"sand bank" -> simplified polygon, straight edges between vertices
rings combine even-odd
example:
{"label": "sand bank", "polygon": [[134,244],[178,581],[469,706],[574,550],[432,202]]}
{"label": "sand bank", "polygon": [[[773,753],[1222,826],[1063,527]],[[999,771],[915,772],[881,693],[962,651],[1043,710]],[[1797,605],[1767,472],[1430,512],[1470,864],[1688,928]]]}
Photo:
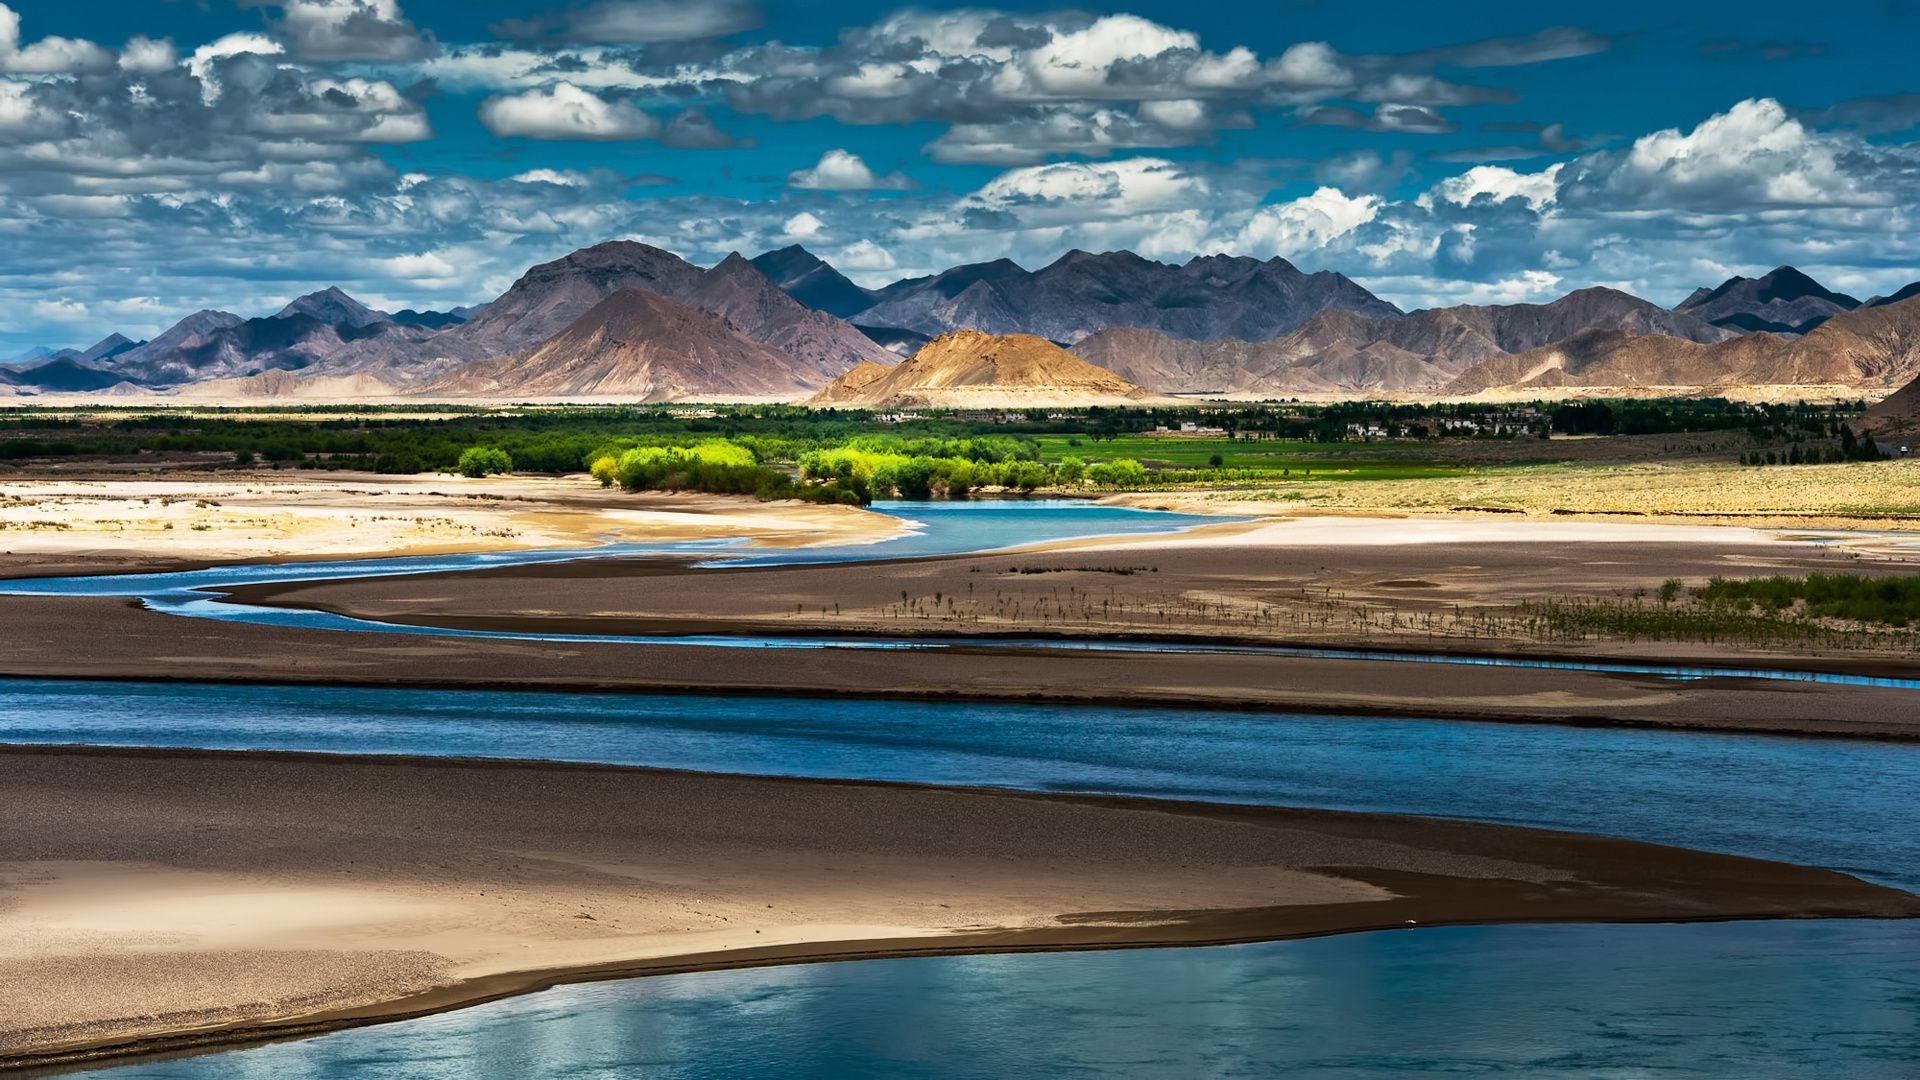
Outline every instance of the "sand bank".
{"label": "sand bank", "polygon": [[935,653],[842,649],[737,649],[695,646],[452,638],[232,624],[154,613],[115,598],[6,597],[0,603],[13,638],[0,658],[0,675],[20,676],[482,689],[734,693],[1193,707],[1898,739],[1920,738],[1920,715],[1913,690],[1728,679],[1671,680],[1657,676],[1245,654],[1160,654],[1095,650],[1045,651],[995,647],[952,647]]}
{"label": "sand bank", "polygon": [[742,536],[772,544],[869,542],[896,534],[901,526],[889,518],[852,508],[701,495],[641,495],[605,489],[587,478],[496,477],[478,480],[445,475],[397,477],[347,473],[240,473],[164,478],[85,477],[0,482],[0,573],[9,576],[121,572],[236,562],[579,547],[609,542],[660,542]]}
{"label": "sand bank", "polygon": [[192,752],[0,750],[0,784],[10,807],[0,827],[0,1066],[169,1049],[315,1030],[440,1009],[571,979],[851,956],[1242,941],[1432,923],[1920,915],[1920,898],[1831,872],[1584,836],[1416,818],[891,785],[705,775],[607,767]]}

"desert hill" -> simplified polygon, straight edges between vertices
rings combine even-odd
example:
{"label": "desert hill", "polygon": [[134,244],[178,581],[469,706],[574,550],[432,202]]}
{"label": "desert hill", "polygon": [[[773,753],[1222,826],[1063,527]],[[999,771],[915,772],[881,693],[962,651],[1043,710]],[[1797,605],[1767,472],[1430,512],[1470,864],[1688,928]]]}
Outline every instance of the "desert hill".
{"label": "desert hill", "polygon": [[1638,335],[1616,330],[1595,330],[1522,354],[1492,358],[1468,371],[1443,388],[1448,395],[1467,395],[1502,390],[1569,387],[1668,387],[1707,389],[1753,386],[1845,387],[1875,393],[1906,383],[1920,373],[1920,298],[1837,314],[1802,337],[1790,338],[1759,332],[1707,345],[1663,335]]}
{"label": "desert hill", "polygon": [[896,366],[880,372],[865,364],[832,383],[809,401],[810,405],[867,408],[951,407],[955,408],[1111,405],[1136,403],[1151,396],[1144,389],[1043,339],[1029,335],[996,336],[968,329],[942,335]]}
{"label": "desert hill", "polygon": [[538,347],[521,354],[465,364],[416,389],[420,394],[460,396],[575,397],[621,396],[652,402],[690,398],[795,397],[820,387],[819,373],[791,356],[749,339],[722,317],[643,289],[618,290]]}

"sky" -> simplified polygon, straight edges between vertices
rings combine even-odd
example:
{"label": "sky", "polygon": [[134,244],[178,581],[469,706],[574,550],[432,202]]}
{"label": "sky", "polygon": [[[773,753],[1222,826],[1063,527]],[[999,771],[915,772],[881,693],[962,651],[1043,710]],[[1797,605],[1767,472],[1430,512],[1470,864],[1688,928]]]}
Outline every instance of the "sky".
{"label": "sky", "polygon": [[202,307],[256,315],[331,284],[387,310],[441,308],[491,300],[529,266],[606,239],[641,239],[702,264],[799,242],[868,286],[1004,256],[1035,269],[1071,250],[1129,250],[1170,263],[1222,251],[1341,271],[1401,307],[1546,301],[1577,288],[1607,284],[1670,306],[1700,286],[1790,263],[1863,300],[1920,278],[1920,0],[1867,0],[1816,11],[1799,2],[1689,5],[1621,0],[1577,9],[1534,3],[1141,2],[1086,7],[717,0],[0,0],[0,355],[35,346],[84,346],[113,330],[144,338]]}

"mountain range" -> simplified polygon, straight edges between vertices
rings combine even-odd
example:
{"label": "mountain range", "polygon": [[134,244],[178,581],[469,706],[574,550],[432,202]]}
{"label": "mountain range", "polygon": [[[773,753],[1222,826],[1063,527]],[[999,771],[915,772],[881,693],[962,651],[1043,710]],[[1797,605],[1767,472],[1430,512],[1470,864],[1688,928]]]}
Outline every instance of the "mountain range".
{"label": "mountain range", "polygon": [[1541,348],[1491,359],[1465,372],[1442,389],[1442,394],[1463,396],[1489,392],[1584,387],[1653,387],[1721,390],[1745,386],[1839,387],[1886,392],[1920,377],[1920,297],[1836,314],[1799,338],[1759,332],[1705,345],[1660,335],[1637,335],[1614,329],[1590,329]]}
{"label": "mountain range", "polygon": [[1094,254],[1074,249],[1036,272],[1005,259],[956,267],[935,275],[902,280],[878,290],[863,290],[802,248],[788,248],[759,257],[759,268],[798,299],[863,326],[933,336],[964,328],[999,335],[1022,333],[1070,344],[1110,327],[1148,327],[1178,338],[1266,340],[1293,328],[1320,311],[1338,309],[1379,316],[1399,315],[1401,311],[1337,272],[1303,273],[1281,257],[1264,261],[1221,255],[1195,258],[1179,267],[1152,261],[1127,251]]}
{"label": "mountain range", "polygon": [[1673,309],[1742,333],[1765,332],[1783,335],[1805,335],[1833,316],[1863,306],[1854,297],[1832,291],[1792,266],[1781,266],[1759,278],[1733,277],[1714,289],[1701,288]]}
{"label": "mountain range", "polygon": [[1231,339],[1208,341],[1181,340],[1149,329],[1115,328],[1093,335],[1075,346],[1076,353],[1139,384],[1174,393],[1307,393],[1416,391],[1437,389],[1482,361],[1562,340],[1588,329],[1602,327],[1640,335],[1668,335],[1694,342],[1715,342],[1734,337],[1735,333],[1616,290],[1599,287],[1580,290],[1545,305],[1462,306],[1423,310],[1399,317],[1369,317],[1345,310],[1321,312],[1282,337],[1259,342]]}
{"label": "mountain range", "polygon": [[852,372],[869,380],[959,329],[1071,345],[1079,360],[1153,393],[1258,395],[1416,393],[1467,394],[1559,386],[1662,386],[1720,388],[1754,381],[1880,389],[1900,383],[1914,368],[1903,309],[1920,302],[1920,282],[1863,304],[1789,267],[1699,290],[1671,311],[1613,288],[1588,287],[1546,304],[1466,305],[1405,313],[1336,272],[1304,273],[1285,260],[1210,255],[1172,266],[1123,252],[1071,252],[1036,272],[1005,260],[964,266],[868,290],[798,245],[701,268],[659,247],[612,240],[533,267],[490,304],[441,312],[381,312],[332,287],[300,297],[263,319],[202,310],[145,343],[114,334],[87,350],[46,350],[0,370],[0,384],[12,393],[135,391],[188,387],[247,396],[420,393],[454,395],[805,396]]}

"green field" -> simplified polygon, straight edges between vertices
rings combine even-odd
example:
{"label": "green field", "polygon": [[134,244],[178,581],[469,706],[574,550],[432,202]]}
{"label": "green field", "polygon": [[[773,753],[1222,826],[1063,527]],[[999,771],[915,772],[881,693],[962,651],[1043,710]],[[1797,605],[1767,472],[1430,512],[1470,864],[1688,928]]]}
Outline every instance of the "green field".
{"label": "green field", "polygon": [[[1431,464],[1414,459],[1359,460],[1336,453],[1343,445],[1293,440],[1243,440],[1227,438],[1173,438],[1122,436],[1110,439],[1081,436],[1041,435],[1033,437],[1043,461],[1054,463],[1071,456],[1090,462],[1132,459],[1153,470],[1195,469],[1258,470],[1265,478],[1305,480],[1374,480],[1439,478],[1464,475],[1471,470]],[[1211,460],[1216,454],[1222,459],[1216,467]]]}

